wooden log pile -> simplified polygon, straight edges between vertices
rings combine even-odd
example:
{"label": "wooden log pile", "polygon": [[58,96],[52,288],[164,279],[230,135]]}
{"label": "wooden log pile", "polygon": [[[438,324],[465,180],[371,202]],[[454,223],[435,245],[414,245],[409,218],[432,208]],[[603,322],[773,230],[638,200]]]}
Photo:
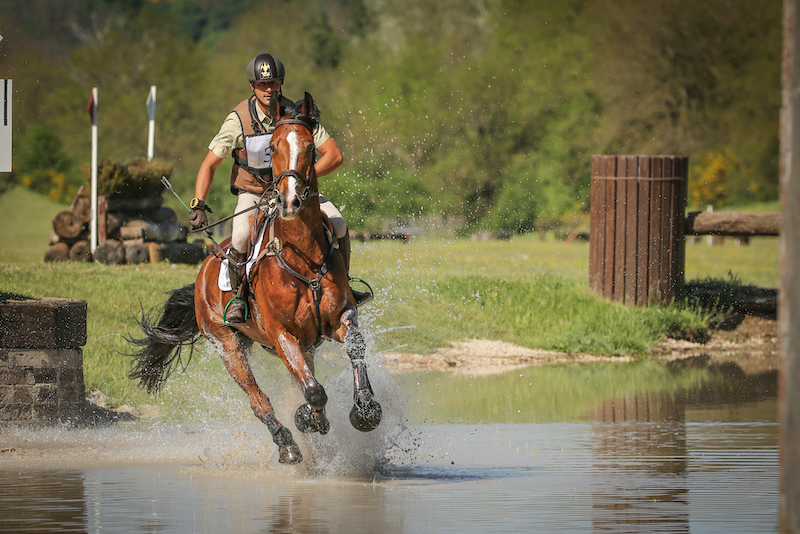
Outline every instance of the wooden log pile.
{"label": "wooden log pile", "polygon": [[163,206],[161,197],[130,199],[108,199],[101,197],[98,201],[98,216],[101,220],[98,230],[98,246],[95,252],[95,261],[107,264],[137,264],[149,262],[154,263],[167,260],[173,263],[199,263],[208,255],[207,246],[201,241],[197,243],[187,243],[188,228],[179,223],[175,211],[168,207]]}
{"label": "wooden log pile", "polygon": [[50,247],[44,255],[44,261],[91,261],[89,225],[91,218],[91,209],[90,200],[83,185],[78,192],[69,209],[59,212],[52,221],[53,231],[50,240]]}
{"label": "wooden log pile", "polygon": [[44,257],[44,261],[96,261],[106,264],[138,264],[146,262],[199,263],[208,255],[210,247],[201,240],[191,243],[187,242],[188,228],[178,223],[176,212],[162,203],[160,177],[172,170],[162,162],[134,160],[131,164],[123,165],[107,162],[99,169],[98,184],[99,195],[97,210],[97,248],[92,255],[90,243],[91,203],[87,190],[81,187],[69,209],[58,213],[53,220],[53,233],[50,240],[50,247]]}
{"label": "wooden log pile", "polygon": [[208,247],[203,241],[187,243],[188,228],[179,223],[175,211],[163,205],[161,197],[134,199],[108,199],[104,196],[98,197],[98,245],[94,255],[90,251],[90,201],[83,186],[69,209],[58,213],[52,222],[54,231],[51,237],[50,246],[44,257],[44,261],[96,261],[106,264],[137,264],[149,262],[154,263],[167,260],[173,263],[200,263],[209,252]]}

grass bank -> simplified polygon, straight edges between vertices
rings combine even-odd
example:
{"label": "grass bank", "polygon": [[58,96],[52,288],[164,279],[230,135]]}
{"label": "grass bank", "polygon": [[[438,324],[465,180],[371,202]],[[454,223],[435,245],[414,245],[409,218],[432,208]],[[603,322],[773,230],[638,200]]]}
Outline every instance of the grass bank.
{"label": "grass bank", "polygon": [[[394,241],[355,242],[353,248],[353,274],[367,280],[376,289],[377,299],[361,311],[362,322],[374,338],[376,350],[400,350],[423,353],[447,345],[449,341],[474,337],[506,340],[534,348],[613,355],[646,353],[666,335],[682,335],[706,328],[707,318],[694,310],[677,307],[639,309],[620,306],[592,295],[587,289],[588,243],[567,244],[532,235],[490,242],[436,238],[418,238],[407,244]],[[0,213],[15,217],[0,236],[0,290],[35,297],[49,296],[87,300],[88,304],[88,341],[84,351],[86,391],[97,388],[120,404],[140,405],[154,402],[126,378],[130,361],[124,335],[137,334],[135,316],[164,301],[167,291],[195,281],[197,266],[163,264],[130,266],[71,263],[46,264],[41,262],[50,231],[48,222],[63,207],[23,190],[17,190],[0,197]],[[730,271],[741,283],[775,288],[778,283],[778,242],[774,239],[752,239],[750,246],[736,246],[730,241],[721,246],[687,245],[687,280],[711,278],[727,279]],[[223,378],[222,382],[232,384],[217,358],[200,356],[189,372]],[[177,387],[164,393],[173,410],[190,401],[186,392]],[[280,375],[282,370],[278,361],[265,365]]]}

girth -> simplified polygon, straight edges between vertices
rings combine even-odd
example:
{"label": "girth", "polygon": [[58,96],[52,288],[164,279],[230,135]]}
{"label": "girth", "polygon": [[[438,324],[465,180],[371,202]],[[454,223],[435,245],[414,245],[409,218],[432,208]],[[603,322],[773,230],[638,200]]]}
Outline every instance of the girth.
{"label": "girth", "polygon": [[317,341],[319,341],[322,335],[321,312],[320,306],[322,295],[321,279],[329,272],[329,266],[335,250],[338,249],[338,242],[327,226],[323,224],[323,228],[329,245],[329,251],[316,277],[311,279],[294,270],[285,260],[282,255],[283,247],[279,239],[275,234],[274,214],[271,214],[264,223],[269,225],[269,240],[260,252],[253,268],[254,271],[259,262],[265,257],[274,256],[278,259],[279,265],[286,271],[309,287],[312,293],[312,298],[315,308],[317,323]]}

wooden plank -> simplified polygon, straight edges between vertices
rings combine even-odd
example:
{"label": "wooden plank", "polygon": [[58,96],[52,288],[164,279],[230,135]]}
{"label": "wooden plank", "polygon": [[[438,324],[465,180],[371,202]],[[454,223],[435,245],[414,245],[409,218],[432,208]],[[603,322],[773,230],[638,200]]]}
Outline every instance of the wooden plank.
{"label": "wooden plank", "polygon": [[781,213],[743,212],[690,212],[686,218],[684,227],[686,234],[695,235],[751,236],[776,236],[780,234],[781,226]]}
{"label": "wooden plank", "polygon": [[[603,296],[609,299],[613,298],[614,262],[613,264],[615,245],[614,233],[615,225],[615,204],[617,182],[614,180],[606,180],[606,195],[604,219],[605,234],[603,276]],[[617,158],[614,156],[605,156],[605,166],[606,176],[617,176]]]}
{"label": "wooden plank", "polygon": [[[613,299],[618,301],[623,302],[624,296],[626,241],[626,208],[627,192],[626,181],[620,180],[615,182],[616,186],[614,232],[614,284]],[[616,176],[623,177],[627,175],[627,158],[624,156],[617,156],[617,171]]]}
{"label": "wooden plank", "polygon": [[671,271],[672,241],[672,226],[674,222],[673,206],[674,192],[674,181],[666,179],[674,177],[674,157],[667,156],[663,157],[663,175],[661,204],[662,208],[661,221],[661,243],[659,263],[659,277],[660,283],[659,302],[665,305],[670,299],[670,292],[672,281]]}
{"label": "wooden plank", "polygon": [[676,241],[674,244],[674,251],[676,252],[674,270],[675,279],[674,292],[675,299],[683,296],[685,280],[685,215],[688,192],[688,157],[680,157],[680,169],[678,175],[682,179],[676,184],[679,188],[677,195],[678,206],[674,209],[677,220],[673,232]]}
{"label": "wooden plank", "polygon": [[[650,226],[648,232],[648,288],[647,301],[650,302],[660,293],[659,278],[659,263],[660,259],[659,254],[661,247],[661,235],[660,231],[662,210],[661,201],[663,180],[653,180],[651,183],[651,191],[649,208],[650,212]],[[651,159],[652,178],[663,178],[663,158],[659,156],[656,156]]]}
{"label": "wooden plank", "polygon": [[[625,250],[624,281],[624,294],[623,303],[630,305],[635,304],[637,287],[637,258],[638,250],[637,246],[638,236],[638,190],[639,180],[627,180],[626,185],[627,191],[626,195]],[[626,161],[626,177],[637,177],[639,173],[638,156],[627,156]]]}
{"label": "wooden plank", "polygon": [[800,534],[800,479],[797,475],[800,470],[800,90],[800,0],[783,0],[782,104],[780,127],[780,175],[782,220],[781,251],[781,272],[779,314],[780,347],[782,364],[779,374],[779,426],[780,468],[779,531],[783,534]]}
{"label": "wooden plank", "polygon": [[[648,280],[649,247],[650,209],[651,180],[640,180],[639,185],[637,210],[639,218],[637,226],[637,280],[636,305],[643,306],[647,304],[648,291],[649,287]],[[647,156],[639,156],[639,176],[651,178],[651,158]]]}

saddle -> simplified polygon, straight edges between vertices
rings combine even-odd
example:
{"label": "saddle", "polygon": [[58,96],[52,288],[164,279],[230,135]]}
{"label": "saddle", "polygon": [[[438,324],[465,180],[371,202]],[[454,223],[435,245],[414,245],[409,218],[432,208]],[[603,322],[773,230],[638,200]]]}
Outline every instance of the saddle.
{"label": "saddle", "polygon": [[[257,263],[266,257],[279,255],[282,245],[274,232],[274,208],[266,212],[260,212],[252,218],[252,227],[247,248],[248,252],[246,264],[246,274],[248,280]],[[213,253],[221,263],[218,281],[219,289],[223,291],[231,291],[229,272],[229,259],[218,250]],[[332,256],[334,250],[339,248],[338,242],[333,233],[333,227],[327,216],[322,212],[324,230],[328,242],[331,247],[328,259]],[[220,249],[225,252],[229,250],[231,238],[226,238],[220,245]],[[292,269],[288,270],[297,276]],[[267,240],[265,245],[263,244],[266,236]],[[284,264],[284,268],[289,267]],[[283,260],[279,257],[282,264]]]}

